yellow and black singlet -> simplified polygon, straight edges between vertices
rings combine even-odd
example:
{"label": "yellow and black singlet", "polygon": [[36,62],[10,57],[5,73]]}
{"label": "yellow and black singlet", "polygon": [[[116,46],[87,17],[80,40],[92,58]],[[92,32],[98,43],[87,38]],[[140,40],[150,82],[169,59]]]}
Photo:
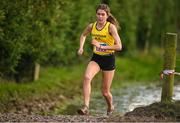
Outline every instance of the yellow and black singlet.
{"label": "yellow and black singlet", "polygon": [[[100,42],[100,45],[105,46],[110,46],[114,45],[114,38],[113,38],[111,34],[110,36],[109,30],[110,22],[106,22],[105,26],[100,30],[97,29],[97,23],[96,21],[93,25],[91,33],[92,37],[92,39],[94,39],[99,42]],[[96,54],[101,55],[107,55],[115,52],[113,51],[115,50],[103,50],[98,48],[94,46],[93,48],[93,52]]]}

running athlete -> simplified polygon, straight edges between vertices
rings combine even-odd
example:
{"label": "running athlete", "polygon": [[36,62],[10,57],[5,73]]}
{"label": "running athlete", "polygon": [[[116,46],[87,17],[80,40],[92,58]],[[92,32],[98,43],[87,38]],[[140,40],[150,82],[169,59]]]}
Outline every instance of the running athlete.
{"label": "running athlete", "polygon": [[115,51],[119,51],[123,48],[122,47],[121,41],[119,36],[117,30],[119,27],[118,23],[115,18],[114,18],[110,12],[110,8],[105,4],[99,4],[96,10],[96,18],[97,16],[96,22],[92,23],[89,24],[83,32],[80,37],[80,46],[78,51],[78,55],[82,55],[83,53],[83,48],[87,35],[91,33],[92,37],[92,41],[91,43],[93,46],[93,55],[90,61],[87,66],[84,76],[83,83],[83,89],[84,105],[79,109],[76,111],[81,115],[88,115],[89,113],[89,107],[91,88],[91,81],[96,74],[101,71],[102,71],[102,93],[107,103],[107,115],[113,114],[112,113],[114,109],[112,93],[110,91],[111,84],[114,76],[115,68],[115,57],[114,53]]}

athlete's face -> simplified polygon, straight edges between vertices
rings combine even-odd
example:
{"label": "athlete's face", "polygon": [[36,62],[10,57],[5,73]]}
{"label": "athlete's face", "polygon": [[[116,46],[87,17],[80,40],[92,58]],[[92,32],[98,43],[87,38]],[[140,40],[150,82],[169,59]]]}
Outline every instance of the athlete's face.
{"label": "athlete's face", "polygon": [[98,9],[96,13],[98,23],[102,23],[101,24],[105,23],[108,17],[107,13],[105,13],[107,12],[101,9]]}

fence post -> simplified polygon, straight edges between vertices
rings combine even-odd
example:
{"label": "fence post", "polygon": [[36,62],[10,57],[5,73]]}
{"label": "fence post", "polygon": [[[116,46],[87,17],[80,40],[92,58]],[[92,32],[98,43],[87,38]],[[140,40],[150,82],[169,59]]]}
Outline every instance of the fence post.
{"label": "fence post", "polygon": [[[166,33],[165,37],[164,46],[164,63],[163,70],[175,70],[176,56],[177,39],[177,34],[175,33]],[[168,75],[165,74],[164,77],[162,87],[161,103],[162,102],[171,102],[172,100],[173,93],[174,81],[174,74]]]}
{"label": "fence post", "polygon": [[40,68],[40,64],[36,62],[35,64],[34,73],[34,81],[38,80],[39,78]]}

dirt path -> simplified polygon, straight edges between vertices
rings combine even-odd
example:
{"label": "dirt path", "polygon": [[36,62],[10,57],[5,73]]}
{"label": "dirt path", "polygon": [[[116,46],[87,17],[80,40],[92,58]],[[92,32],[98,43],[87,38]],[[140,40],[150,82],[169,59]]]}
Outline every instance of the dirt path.
{"label": "dirt path", "polygon": [[0,114],[0,121],[3,122],[158,122],[156,121],[160,122],[169,121],[173,122],[174,121],[173,119],[169,119],[164,117],[156,117],[152,116],[148,117],[146,116],[132,116],[134,115],[128,116],[123,116],[113,115],[109,117],[100,115],[92,116],[88,116],[70,115],[49,115],[45,116],[39,115],[35,115],[19,114],[10,113],[6,114]]}
{"label": "dirt path", "polygon": [[[173,122],[177,121],[180,122],[180,101],[174,102],[173,104],[167,105],[158,103],[152,104],[149,106],[136,108],[131,112],[126,113],[123,117],[119,114],[113,114],[113,115],[109,117],[99,114],[87,116],[73,115],[37,115],[38,112],[42,112],[43,114],[47,114],[46,112],[53,110],[56,105],[57,100],[53,101],[51,100],[49,101],[41,101],[37,100],[32,102],[26,103],[13,103],[13,105],[5,108],[7,109],[3,111],[9,113],[5,113],[1,112],[0,115],[0,122]],[[174,116],[172,117],[166,117],[168,113],[169,116]],[[166,111],[167,112],[162,112],[162,111]]]}
{"label": "dirt path", "polygon": [[87,116],[71,115],[51,115],[45,116],[37,115],[33,115],[17,114],[1,114],[0,117],[0,121],[5,122],[33,122],[100,122],[107,121],[107,118],[102,116]]}
{"label": "dirt path", "polygon": [[[167,117],[157,110],[159,109],[151,106],[137,108],[131,112],[126,113],[124,116],[123,116],[119,114],[114,114],[111,116],[110,117],[104,116],[101,114],[92,115],[88,116],[72,115],[38,115],[34,113],[27,111],[30,110],[34,111],[41,110],[45,112],[49,109],[47,109],[41,108],[47,106],[42,106],[34,108],[26,108],[30,106],[25,106],[27,107],[23,110],[19,110],[18,112],[8,113],[0,113],[0,122],[158,122],[169,122],[180,121],[180,118],[178,114],[177,117],[178,118],[173,119],[169,117]],[[19,109],[23,109],[24,107],[20,106]],[[162,107],[158,105],[157,105],[156,107]],[[179,109],[179,107],[174,108],[177,109]],[[17,110],[16,108],[15,112]]]}

